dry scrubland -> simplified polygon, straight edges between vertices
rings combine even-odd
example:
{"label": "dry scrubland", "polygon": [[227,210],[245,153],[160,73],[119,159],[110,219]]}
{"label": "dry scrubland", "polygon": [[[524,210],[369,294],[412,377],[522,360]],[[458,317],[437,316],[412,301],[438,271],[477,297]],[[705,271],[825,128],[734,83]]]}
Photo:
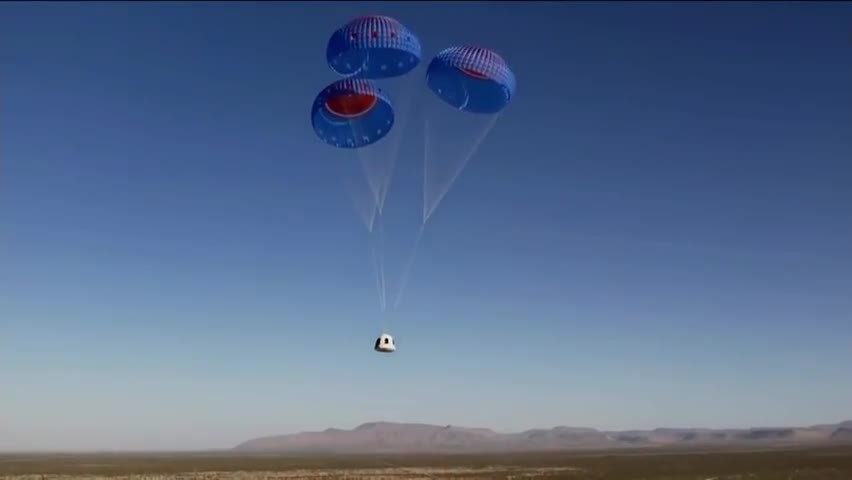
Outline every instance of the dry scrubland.
{"label": "dry scrubland", "polygon": [[157,479],[167,480],[188,479],[301,479],[314,478],[337,479],[410,479],[427,478],[450,479],[515,478],[645,480],[852,480],[852,447],[753,452],[659,452],[643,451],[600,453],[534,453],[495,455],[422,455],[310,457],[274,456],[240,456],[224,454],[168,455],[0,455],[0,478],[19,480],[124,479],[128,480]]}

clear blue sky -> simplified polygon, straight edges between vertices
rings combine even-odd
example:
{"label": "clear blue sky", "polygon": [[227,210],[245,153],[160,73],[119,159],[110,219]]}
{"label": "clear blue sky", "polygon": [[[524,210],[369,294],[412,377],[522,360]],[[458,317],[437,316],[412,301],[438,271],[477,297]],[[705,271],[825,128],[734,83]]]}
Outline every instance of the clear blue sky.
{"label": "clear blue sky", "polygon": [[[560,424],[613,428],[806,424],[852,418],[852,74],[849,4],[755,3],[443,4],[163,4],[0,4],[0,449],[226,447],[254,436],[386,420],[486,426],[505,431]],[[357,220],[332,157],[341,153],[321,143],[311,130],[308,112],[315,93],[335,78],[324,62],[325,43],[333,28],[364,12],[394,15],[420,35],[427,57],[452,44],[477,43],[501,52],[519,77],[517,96],[430,221],[401,307],[389,320],[400,351],[388,357],[372,352],[372,342],[381,327],[366,232]],[[418,155],[406,154],[398,178],[416,178]]]}

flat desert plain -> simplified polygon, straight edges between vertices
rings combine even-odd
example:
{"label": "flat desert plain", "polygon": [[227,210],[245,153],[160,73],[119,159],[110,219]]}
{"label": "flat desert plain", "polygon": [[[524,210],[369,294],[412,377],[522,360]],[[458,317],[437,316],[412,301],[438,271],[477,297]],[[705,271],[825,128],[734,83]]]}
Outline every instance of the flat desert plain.
{"label": "flat desert plain", "polygon": [[110,479],[114,480],[171,479],[377,479],[524,479],[535,478],[558,479],[641,480],[852,480],[852,446],[758,451],[654,451],[511,453],[499,455],[368,455],[324,456],[249,455],[229,453],[165,454],[0,454],[0,478],[9,480]]}

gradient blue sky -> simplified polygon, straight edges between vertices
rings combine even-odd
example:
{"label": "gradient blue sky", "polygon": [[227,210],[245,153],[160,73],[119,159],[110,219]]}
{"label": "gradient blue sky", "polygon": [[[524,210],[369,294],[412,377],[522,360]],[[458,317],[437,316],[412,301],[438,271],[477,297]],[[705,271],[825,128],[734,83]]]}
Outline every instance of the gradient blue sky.
{"label": "gradient blue sky", "polygon": [[[852,419],[852,74],[849,3],[687,3],[278,4],[141,4],[0,4],[0,236],[0,449],[183,448],[228,447],[249,437],[384,419],[487,426],[503,431],[561,424],[607,428],[804,424]],[[325,41],[335,27],[364,12],[397,16],[421,37],[427,57],[452,44],[478,43],[502,53],[518,75],[517,97],[430,221],[401,309],[389,320],[401,350],[390,357],[372,352],[372,340],[381,327],[366,237],[331,159],[337,153],[314,137],[307,114],[315,92],[335,78],[324,62]],[[419,169],[414,155],[398,165],[400,173]]]}

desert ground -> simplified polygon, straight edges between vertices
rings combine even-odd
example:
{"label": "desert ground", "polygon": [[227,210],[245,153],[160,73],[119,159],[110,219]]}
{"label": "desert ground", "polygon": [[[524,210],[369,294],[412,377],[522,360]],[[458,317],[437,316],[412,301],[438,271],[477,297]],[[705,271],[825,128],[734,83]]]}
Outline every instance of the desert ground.
{"label": "desert ground", "polygon": [[563,453],[559,452],[492,455],[363,455],[329,456],[236,455],[231,453],[168,454],[80,454],[76,455],[18,454],[0,455],[0,478],[12,480],[130,479],[245,479],[305,479],[312,478],[335,479],[520,479],[525,478],[623,480],[852,480],[852,446],[743,452],[653,451]]}

